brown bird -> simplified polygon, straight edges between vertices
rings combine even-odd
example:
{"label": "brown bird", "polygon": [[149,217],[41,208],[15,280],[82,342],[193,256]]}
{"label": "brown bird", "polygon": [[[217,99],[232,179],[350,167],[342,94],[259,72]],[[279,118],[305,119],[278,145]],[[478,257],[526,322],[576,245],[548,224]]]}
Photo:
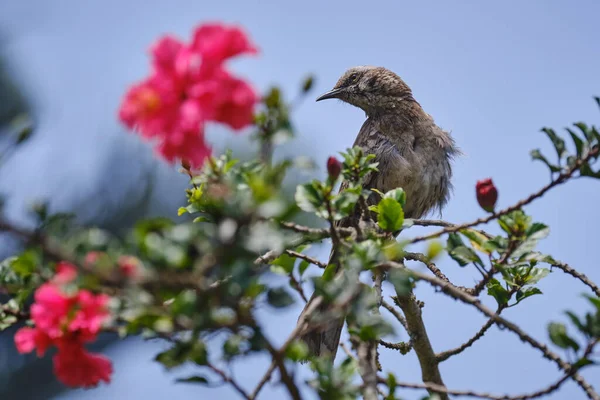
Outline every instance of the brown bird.
{"label": "brown bird", "polygon": [[[353,146],[360,146],[365,153],[375,154],[379,171],[366,176],[364,183],[366,189],[374,188],[384,193],[395,188],[401,188],[406,192],[405,218],[421,218],[431,211],[441,210],[448,200],[452,189],[451,178],[452,174],[451,159],[460,153],[449,133],[437,126],[431,116],[427,114],[413,97],[411,89],[397,74],[383,67],[360,66],[351,68],[344,73],[332,90],[320,96],[317,100],[338,99],[362,109],[367,117],[358,134]],[[344,322],[343,318],[329,322],[320,329],[312,330],[300,337],[308,346],[311,355],[318,356],[328,354],[335,358]],[[360,213],[357,209],[353,215],[338,222],[337,226],[353,226],[360,217]],[[317,297],[314,293],[300,316],[300,321],[311,304]],[[369,205],[378,203],[378,196],[374,193],[368,200]],[[327,310],[327,304],[321,304],[314,312]],[[336,262],[333,250],[329,262]],[[347,186],[343,181],[340,190]]]}

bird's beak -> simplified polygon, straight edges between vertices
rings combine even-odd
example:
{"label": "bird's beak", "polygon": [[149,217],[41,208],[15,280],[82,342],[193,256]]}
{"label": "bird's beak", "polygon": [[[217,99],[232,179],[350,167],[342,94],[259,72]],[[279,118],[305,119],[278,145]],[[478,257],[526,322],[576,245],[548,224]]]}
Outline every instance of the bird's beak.
{"label": "bird's beak", "polygon": [[316,99],[316,101],[319,101],[327,99],[338,98],[340,93],[342,93],[344,89],[342,88],[335,88],[323,94]]}

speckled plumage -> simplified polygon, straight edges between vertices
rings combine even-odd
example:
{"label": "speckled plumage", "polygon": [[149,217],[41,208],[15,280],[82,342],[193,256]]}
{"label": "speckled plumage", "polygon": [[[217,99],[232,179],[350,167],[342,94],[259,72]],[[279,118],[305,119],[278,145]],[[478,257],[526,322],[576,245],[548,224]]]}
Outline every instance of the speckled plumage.
{"label": "speckled plumage", "polygon": [[[401,78],[393,72],[381,67],[358,66],[350,69],[344,73],[332,90],[318,99],[336,98],[360,108],[366,113],[367,118],[360,130],[354,144],[363,148],[366,153],[375,154],[379,172],[372,173],[365,178],[364,188],[376,188],[383,193],[399,187],[403,188],[407,196],[404,210],[406,218],[420,218],[435,210],[440,211],[447,202],[451,193],[452,159],[459,151],[449,133],[443,130],[435,124],[433,118],[423,110],[418,102],[414,100],[411,90]],[[312,355],[320,355],[326,352],[335,356],[339,342],[344,320],[332,320],[323,329],[312,331],[301,337],[307,344]],[[338,222],[342,226],[352,226],[355,218],[360,218],[359,213]],[[368,200],[372,204],[377,202],[377,195],[373,194]]]}

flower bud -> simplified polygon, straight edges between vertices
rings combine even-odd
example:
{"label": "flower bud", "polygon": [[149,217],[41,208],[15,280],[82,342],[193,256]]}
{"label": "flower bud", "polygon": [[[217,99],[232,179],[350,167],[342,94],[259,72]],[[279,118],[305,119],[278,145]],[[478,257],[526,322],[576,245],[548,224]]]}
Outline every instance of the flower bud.
{"label": "flower bud", "polygon": [[327,170],[328,174],[332,181],[335,181],[339,176],[341,172],[342,167],[341,163],[334,157],[332,156],[328,158],[327,163]]}
{"label": "flower bud", "polygon": [[493,212],[498,196],[498,192],[491,179],[492,178],[488,178],[477,182],[476,187],[476,192],[477,200],[479,204],[484,210],[489,212]]}

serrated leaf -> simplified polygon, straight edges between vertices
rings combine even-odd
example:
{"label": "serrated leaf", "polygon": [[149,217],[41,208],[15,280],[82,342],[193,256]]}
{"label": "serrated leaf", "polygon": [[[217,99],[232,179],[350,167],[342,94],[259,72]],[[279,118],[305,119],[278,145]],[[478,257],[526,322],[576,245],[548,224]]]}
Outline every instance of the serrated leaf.
{"label": "serrated leaf", "polygon": [[579,158],[581,158],[584,146],[583,140],[574,132],[570,129],[566,128],[567,131],[570,135],[572,139],[576,149],[576,153]]}
{"label": "serrated leaf", "polygon": [[499,306],[502,305],[506,305],[510,299],[510,295],[508,291],[503,287],[497,279],[493,278],[488,283],[486,286],[487,288],[487,293],[495,298]]}
{"label": "serrated leaf", "polygon": [[553,129],[549,128],[543,128],[542,131],[543,132],[548,136],[552,143],[557,153],[559,160],[565,154],[566,150],[565,142],[564,141],[561,137],[557,135]]}
{"label": "serrated leaf", "polygon": [[401,229],[404,221],[404,213],[401,204],[393,198],[383,198],[378,205],[378,223],[379,227],[388,232],[394,232]]}
{"label": "serrated leaf", "polygon": [[306,183],[308,184],[298,185],[295,194],[295,200],[299,208],[305,211],[309,212],[313,212],[318,210],[323,203],[324,199],[321,193],[317,189],[313,183]]}
{"label": "serrated leaf", "polygon": [[549,162],[546,157],[542,155],[539,149],[535,149],[530,152],[530,154],[533,160],[539,160],[543,162],[552,172],[560,172],[560,167]]}
{"label": "serrated leaf", "polygon": [[447,243],[447,247],[449,251],[452,250],[457,247],[466,246],[460,236],[456,233],[450,233],[448,236]]}
{"label": "serrated leaf", "polygon": [[385,193],[384,198],[391,198],[397,201],[403,208],[405,205],[406,199],[406,195],[405,191],[401,188],[396,188]]}
{"label": "serrated leaf", "polygon": [[271,262],[271,270],[276,273],[286,275],[290,274],[293,270],[296,260],[295,258],[288,255],[284,253],[280,256]]}
{"label": "serrated leaf", "polygon": [[180,378],[176,379],[176,382],[181,383],[189,383],[202,384],[206,385],[210,384],[208,379],[204,376],[196,375],[197,376],[192,376],[184,378]]}
{"label": "serrated leaf", "polygon": [[523,290],[518,290],[516,294],[516,304],[517,304],[523,300],[534,295],[541,294],[543,294],[541,290],[535,287],[529,287]]}
{"label": "serrated leaf", "polygon": [[579,331],[585,334],[586,332],[586,328],[576,315],[574,313],[570,311],[566,311],[565,313],[569,318],[574,325],[576,326]]}
{"label": "serrated leaf", "polygon": [[492,252],[484,246],[488,243],[488,239],[485,235],[480,232],[473,229],[464,229],[459,232],[468,239],[473,247],[477,250],[490,254]]}
{"label": "serrated leaf", "polygon": [[310,264],[308,261],[304,260],[302,260],[299,265],[299,273],[300,277],[302,277],[307,268],[311,265]]}
{"label": "serrated leaf", "polygon": [[548,327],[548,331],[551,341],[556,345],[561,348],[565,349],[572,348],[576,353],[580,347],[578,343],[567,334],[566,326],[564,324],[551,322]]}
{"label": "serrated leaf", "polygon": [[573,364],[573,365],[575,369],[579,369],[585,366],[595,364],[595,362],[586,358],[582,358]]}
{"label": "serrated leaf", "polygon": [[475,263],[479,265],[483,266],[483,262],[473,249],[465,246],[459,246],[449,251],[449,255],[456,261],[458,262],[460,266],[465,266],[471,263]]}

